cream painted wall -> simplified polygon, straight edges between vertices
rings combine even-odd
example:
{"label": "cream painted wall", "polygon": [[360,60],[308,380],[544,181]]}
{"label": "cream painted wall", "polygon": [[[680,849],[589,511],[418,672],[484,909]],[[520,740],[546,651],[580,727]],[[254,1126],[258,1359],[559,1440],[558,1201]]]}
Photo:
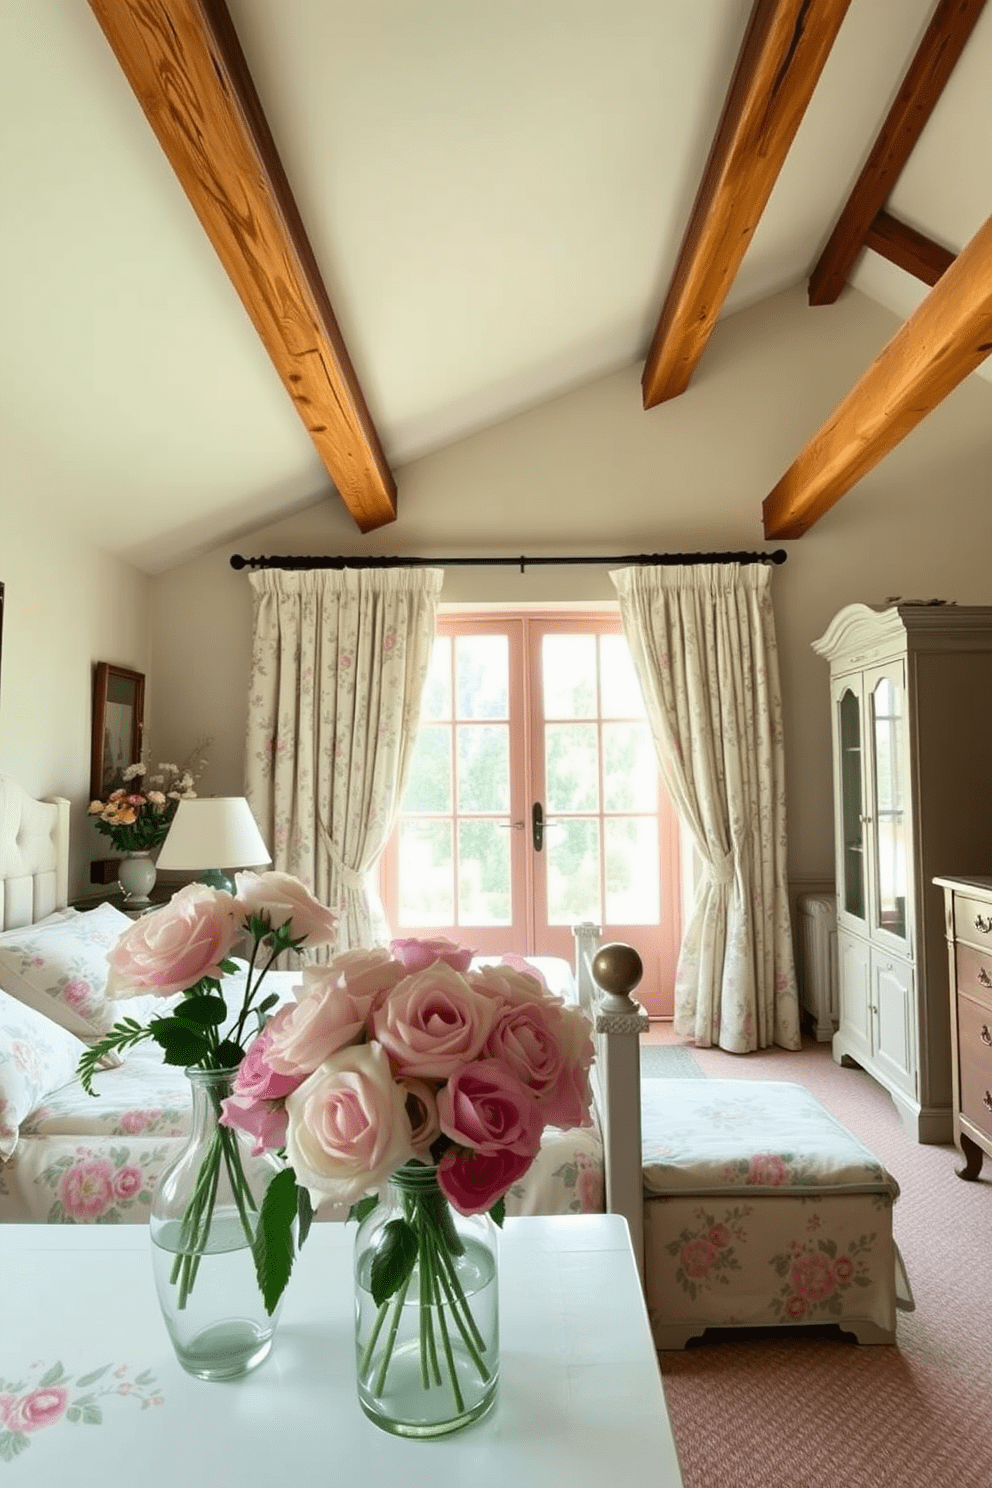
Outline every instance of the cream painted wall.
{"label": "cream painted wall", "polygon": [[[31,528],[21,518],[15,531],[4,528],[0,577],[6,588],[0,691],[0,768],[35,796],[65,795],[72,801],[70,894],[75,896],[88,890],[90,858],[108,856],[108,846],[85,818],[89,799],[93,672],[96,661],[106,661],[149,673],[148,577],[129,565],[75,542],[60,542],[52,537],[50,520],[43,508]],[[153,683],[148,678],[148,696],[153,698]]]}
{"label": "cream painted wall", "polygon": [[[399,472],[399,520],[363,539],[332,494],[298,515],[244,537],[236,546],[243,553],[519,554],[764,548],[760,503],[801,447],[898,327],[893,316],[853,290],[830,309],[811,310],[800,287],[721,322],[687,393],[647,414],[641,408],[638,367],[631,367],[416,462]],[[790,818],[790,877],[817,882],[833,876],[827,669],[809,648],[839,607],[855,600],[879,604],[894,595],[992,605],[992,387],[972,376],[798,543],[773,579],[783,687]],[[243,757],[250,644],[250,604],[248,576],[231,571],[229,545],[152,581],[153,726],[164,747],[180,753],[202,731],[215,736],[207,788],[219,793],[243,790]],[[606,567],[447,569],[443,597],[447,602],[536,603],[613,599]]]}

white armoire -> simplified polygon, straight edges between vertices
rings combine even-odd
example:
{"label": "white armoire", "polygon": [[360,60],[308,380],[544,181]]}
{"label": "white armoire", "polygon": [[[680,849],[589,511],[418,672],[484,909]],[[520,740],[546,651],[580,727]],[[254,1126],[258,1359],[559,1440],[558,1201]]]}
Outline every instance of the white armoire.
{"label": "white armoire", "polygon": [[900,603],[881,610],[857,603],[842,609],[812,648],[829,662],[833,742],[839,1025],[832,1044],[835,1061],[860,1065],[889,1091],[911,1135],[920,1142],[941,1143],[952,1140],[952,1085],[949,988],[942,893],[932,882],[935,876],[992,873],[992,608]]}

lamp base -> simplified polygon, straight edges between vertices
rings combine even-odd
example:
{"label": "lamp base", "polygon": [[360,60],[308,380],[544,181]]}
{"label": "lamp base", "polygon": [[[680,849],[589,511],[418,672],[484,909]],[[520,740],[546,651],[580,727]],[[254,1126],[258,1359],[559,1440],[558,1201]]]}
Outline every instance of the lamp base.
{"label": "lamp base", "polygon": [[235,891],[234,880],[221,869],[209,869],[199,875],[196,881],[214,889],[223,891],[233,895]]}

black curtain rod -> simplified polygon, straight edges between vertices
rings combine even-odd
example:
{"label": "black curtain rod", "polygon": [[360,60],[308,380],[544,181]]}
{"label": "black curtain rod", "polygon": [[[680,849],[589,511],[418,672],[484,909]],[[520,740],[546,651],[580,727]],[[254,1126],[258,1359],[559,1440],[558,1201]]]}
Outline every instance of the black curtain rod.
{"label": "black curtain rod", "polygon": [[784,548],[771,551],[646,554],[632,554],[608,556],[527,556],[457,557],[429,558],[409,556],[302,556],[296,555],[245,557],[239,554],[231,555],[230,564],[235,570],[273,568],[296,570],[319,569],[371,569],[468,566],[518,566],[522,574],[527,567],[550,565],[676,566],[698,564],[736,563],[744,565],[758,563],[783,564],[788,556]]}

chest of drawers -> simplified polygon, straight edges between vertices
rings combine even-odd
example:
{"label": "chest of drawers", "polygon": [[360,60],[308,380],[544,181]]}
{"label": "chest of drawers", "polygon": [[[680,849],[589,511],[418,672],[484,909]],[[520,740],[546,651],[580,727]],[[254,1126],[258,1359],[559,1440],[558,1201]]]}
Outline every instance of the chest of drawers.
{"label": "chest of drawers", "polygon": [[951,1007],[953,1100],[953,1134],[966,1162],[957,1174],[964,1179],[978,1178],[986,1154],[992,1155],[992,878],[934,879],[944,890]]}

